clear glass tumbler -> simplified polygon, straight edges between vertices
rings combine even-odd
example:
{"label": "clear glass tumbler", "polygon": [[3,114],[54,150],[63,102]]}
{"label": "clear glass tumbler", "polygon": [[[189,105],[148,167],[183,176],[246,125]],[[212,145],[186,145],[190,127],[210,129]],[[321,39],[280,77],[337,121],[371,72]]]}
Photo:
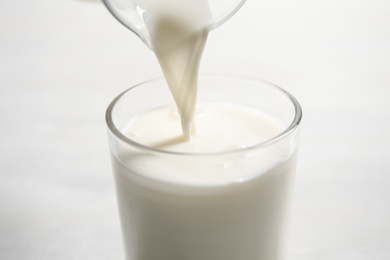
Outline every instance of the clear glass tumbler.
{"label": "clear glass tumbler", "polygon": [[[302,115],[301,107],[295,98],[277,86],[259,79],[221,76],[199,78],[198,102],[227,102],[257,109],[282,122],[285,128],[269,140],[249,147],[237,148],[236,150],[211,153],[188,153],[170,152],[149,147],[135,142],[123,132],[124,126],[136,115],[174,102],[164,80],[158,79],[145,82],[132,87],[115,98],[109,106],[106,113],[110,148],[126,257],[131,260],[283,260],[286,253],[286,229],[295,169],[298,140],[298,130]],[[199,172],[199,179],[186,180],[159,178],[159,171],[184,173],[189,170]],[[220,168],[227,168],[238,173],[204,181],[201,173]]]}

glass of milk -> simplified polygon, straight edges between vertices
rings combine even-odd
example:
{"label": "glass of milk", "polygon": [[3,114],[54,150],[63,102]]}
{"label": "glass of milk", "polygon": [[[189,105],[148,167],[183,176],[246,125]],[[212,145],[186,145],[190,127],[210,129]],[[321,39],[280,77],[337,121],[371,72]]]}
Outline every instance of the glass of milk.
{"label": "glass of milk", "polygon": [[112,101],[107,110],[106,117],[115,183],[126,257],[129,260],[283,260],[286,253],[286,233],[296,160],[298,140],[298,132],[302,114],[299,103],[289,93],[270,83],[257,79],[222,76],[200,77],[195,120],[196,131],[191,140],[183,141],[181,137],[180,119],[175,108],[173,99],[163,79],[152,80],[137,85],[125,91]]}

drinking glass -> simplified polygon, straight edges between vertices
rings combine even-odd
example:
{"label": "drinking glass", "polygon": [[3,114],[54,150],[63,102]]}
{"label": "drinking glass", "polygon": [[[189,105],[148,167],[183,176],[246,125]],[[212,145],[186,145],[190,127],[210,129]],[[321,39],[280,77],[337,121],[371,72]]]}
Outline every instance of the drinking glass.
{"label": "drinking glass", "polygon": [[[204,153],[187,153],[167,151],[146,146],[136,142],[124,133],[123,128],[133,117],[156,108],[174,103],[165,81],[161,78],[140,83],[126,90],[113,100],[106,112],[109,142],[125,251],[127,260],[278,260],[285,259],[287,228],[297,154],[299,127],[302,115],[301,107],[295,98],[281,88],[263,80],[245,77],[223,76],[212,76],[199,78],[198,102],[226,102],[259,110],[282,123],[284,127],[278,134],[266,141],[247,147],[239,147],[235,150]],[[195,177],[185,177],[188,171],[196,172]],[[180,178],[171,178],[164,173],[173,173]],[[215,171],[217,177],[203,175]],[[226,176],[219,174],[225,170],[229,172]]]}

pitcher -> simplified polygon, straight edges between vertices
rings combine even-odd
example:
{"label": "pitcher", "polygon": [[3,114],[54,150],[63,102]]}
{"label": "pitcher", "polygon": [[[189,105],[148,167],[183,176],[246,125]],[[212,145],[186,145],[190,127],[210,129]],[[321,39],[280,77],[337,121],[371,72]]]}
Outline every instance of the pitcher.
{"label": "pitcher", "polygon": [[[153,49],[150,38],[150,28],[147,27],[148,19],[153,15],[150,15],[154,8],[165,8],[173,10],[180,10],[184,8],[190,10],[189,15],[197,15],[197,10],[192,8],[194,6],[199,7],[199,0],[103,0],[103,2],[108,9],[117,20],[133,32],[151,49]],[[205,3],[209,11],[211,19],[209,17],[205,17],[204,23],[208,28],[208,30],[212,30],[218,27],[232,17],[240,8],[244,4],[246,0],[204,0]],[[149,8],[152,4],[153,8]],[[194,5],[191,3],[197,3]]]}

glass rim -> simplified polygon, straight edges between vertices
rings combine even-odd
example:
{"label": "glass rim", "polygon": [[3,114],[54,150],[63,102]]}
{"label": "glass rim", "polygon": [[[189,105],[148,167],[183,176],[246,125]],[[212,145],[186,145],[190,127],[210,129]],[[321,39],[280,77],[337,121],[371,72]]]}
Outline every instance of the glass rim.
{"label": "glass rim", "polygon": [[165,79],[163,77],[159,77],[143,81],[128,88],[115,97],[110,103],[106,110],[105,118],[108,129],[118,138],[129,145],[150,152],[160,154],[182,156],[216,156],[225,155],[243,152],[264,148],[283,139],[293,133],[299,127],[302,117],[302,109],[297,99],[284,89],[268,81],[256,77],[240,76],[228,76],[215,75],[211,76],[201,76],[200,79],[211,78],[217,79],[218,78],[228,79],[229,78],[237,80],[248,80],[265,84],[270,87],[278,91],[289,99],[293,105],[295,111],[294,118],[289,126],[285,128],[285,130],[270,139],[250,146],[227,151],[207,152],[186,152],[168,151],[163,149],[159,149],[138,143],[125,136],[115,125],[112,118],[112,114],[116,104],[125,94],[136,88],[141,87],[145,84]]}

